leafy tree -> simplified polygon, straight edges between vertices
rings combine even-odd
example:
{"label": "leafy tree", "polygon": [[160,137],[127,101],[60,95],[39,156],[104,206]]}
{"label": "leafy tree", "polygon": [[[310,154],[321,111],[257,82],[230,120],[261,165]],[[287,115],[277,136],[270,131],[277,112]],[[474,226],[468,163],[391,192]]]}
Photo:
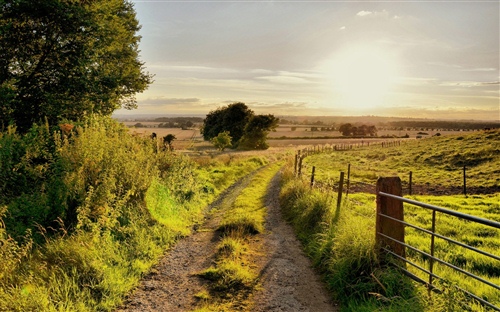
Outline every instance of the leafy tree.
{"label": "leafy tree", "polygon": [[231,146],[231,137],[229,132],[228,131],[224,131],[220,133],[215,137],[211,139],[211,143],[218,149],[221,151],[224,151],[224,149],[230,146]]}
{"label": "leafy tree", "polygon": [[231,133],[231,143],[233,147],[237,147],[238,143],[242,137],[244,133],[245,126],[254,114],[244,103],[238,102],[228,105],[227,107],[219,108],[214,111],[211,111],[206,117],[202,127],[201,132],[205,140],[210,140],[218,135],[222,132],[227,131]]}
{"label": "leafy tree", "polygon": [[176,136],[172,134],[167,134],[167,135],[163,137],[163,141],[166,146],[168,146],[169,150],[173,150],[173,146],[172,144],[173,142],[176,138]]}
{"label": "leafy tree", "polygon": [[152,81],[152,76],[144,71],[143,64],[138,58],[140,37],[135,33],[140,29],[132,3],[127,0],[101,0],[85,1],[63,0],[7,0],[0,2],[0,126],[14,122],[20,131],[25,132],[36,122],[47,120],[52,126],[62,119],[76,120],[87,114],[96,113],[103,115],[111,115],[113,111],[120,107],[132,109],[136,107],[135,93],[144,91]]}
{"label": "leafy tree", "polygon": [[349,136],[353,135],[353,125],[349,123],[345,123],[347,124],[342,124],[339,128],[339,130],[342,134],[344,136]]}
{"label": "leafy tree", "polygon": [[266,149],[270,146],[266,143],[268,133],[273,130],[278,126],[279,119],[271,115],[257,115],[252,117],[245,127],[244,134],[242,138],[240,143],[239,148],[244,149],[259,149],[261,150]]}

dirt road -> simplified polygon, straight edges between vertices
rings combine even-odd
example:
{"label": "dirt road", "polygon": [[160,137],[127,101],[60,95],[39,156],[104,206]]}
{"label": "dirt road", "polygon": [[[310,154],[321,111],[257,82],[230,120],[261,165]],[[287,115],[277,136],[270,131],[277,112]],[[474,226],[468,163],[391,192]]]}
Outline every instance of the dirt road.
{"label": "dirt road", "polygon": [[[266,198],[266,204],[268,211],[266,222],[266,232],[255,237],[262,242],[261,256],[255,264],[260,271],[260,285],[253,295],[254,306],[248,311],[303,311],[320,312],[337,311],[336,307],[330,300],[328,294],[312,269],[309,259],[304,256],[300,244],[296,239],[290,226],[284,222],[280,212],[278,200],[279,192],[279,174],[277,174],[270,184]],[[139,311],[143,312],[156,311],[191,311],[197,307],[195,295],[202,290],[206,281],[195,274],[209,267],[213,261],[216,246],[220,238],[216,231],[221,215],[225,208],[233,204],[238,195],[251,181],[250,175],[235,184],[224,193],[210,206],[204,223],[196,228],[192,235],[178,242],[165,256],[149,275],[145,277],[135,292],[128,297],[123,306],[116,311]]]}

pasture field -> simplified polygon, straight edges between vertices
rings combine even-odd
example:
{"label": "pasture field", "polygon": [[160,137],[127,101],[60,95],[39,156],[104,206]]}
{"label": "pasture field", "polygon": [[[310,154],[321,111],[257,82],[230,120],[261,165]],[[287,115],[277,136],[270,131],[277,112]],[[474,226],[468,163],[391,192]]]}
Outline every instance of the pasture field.
{"label": "pasture field", "polygon": [[[401,137],[408,133],[410,139],[414,139],[423,131],[415,130],[378,130],[378,137],[370,138],[350,138],[342,137],[341,133],[337,131],[310,131],[312,127],[318,127],[313,125],[296,126],[292,125],[279,125],[275,131],[269,133],[268,139],[268,143],[270,147],[288,147],[290,148],[311,145],[340,144],[344,143],[353,144],[357,144],[363,142],[368,142],[372,143],[395,139],[394,137]],[[136,121],[124,121],[123,124],[129,128],[132,133],[136,133],[145,136],[149,136],[152,132],[156,133],[158,137],[163,137],[169,134],[175,135],[174,147],[179,150],[206,150],[212,148],[210,142],[204,142],[198,126],[185,130],[178,128],[158,128],[159,122],[149,121],[139,122],[146,127],[135,128]],[[453,130],[432,130],[430,131],[424,131],[428,135],[420,135],[424,138],[428,138],[433,136],[438,133],[444,136],[468,133],[468,131],[465,132]],[[296,127],[296,131],[291,131],[292,127]]]}
{"label": "pasture field", "polygon": [[303,173],[310,174],[312,166],[316,166],[316,179],[319,183],[334,184],[338,181],[339,171],[347,172],[348,164],[351,164],[351,185],[354,190],[358,187],[367,184],[374,186],[378,177],[399,175],[403,181],[404,186],[408,187],[409,172],[412,171],[413,193],[427,193],[453,194],[461,191],[463,184],[463,166],[466,166],[467,187],[473,193],[489,193],[500,192],[500,131],[478,132],[465,135],[438,137],[430,139],[405,141],[400,146],[389,147],[373,146],[346,151],[335,151],[328,153],[322,153],[306,157],[303,162]]}
{"label": "pasture field", "polygon": [[[495,289],[442,265],[434,264],[434,272],[450,282],[443,285],[444,293],[429,300],[424,287],[416,284],[412,287],[395,283],[391,271],[382,268],[373,252],[375,235],[375,182],[378,177],[400,175],[403,181],[409,170],[413,171],[414,182],[424,187],[420,189],[422,194],[438,194],[442,195],[412,195],[412,199],[483,218],[500,221],[500,152],[499,148],[500,131],[488,131],[467,134],[408,141],[398,146],[384,148],[376,146],[351,150],[315,154],[305,157],[302,180],[288,177],[289,181],[284,183],[282,198],[283,209],[318,267],[341,300],[346,296],[351,297],[343,301],[343,311],[463,311],[465,299],[463,294],[455,290],[454,285],[464,288],[496,305],[500,305],[500,293]],[[498,256],[500,248],[500,230],[437,213],[436,232]],[[436,238],[435,246],[438,257],[500,286],[500,265],[497,261]],[[330,190],[338,182],[339,171],[347,172],[347,163],[351,164],[351,193],[340,209],[335,209],[335,193]],[[432,213],[428,210],[405,204],[405,221],[430,230]],[[408,244],[429,253],[431,236],[407,227],[405,240]],[[462,183],[462,167],[467,166],[467,182],[477,194],[467,195],[443,195],[460,188]],[[415,252],[407,249],[407,258],[428,269],[428,259]],[[317,187],[311,189],[308,184],[312,166],[316,167]],[[474,311],[483,311],[484,307],[468,302],[469,310]],[[425,280],[429,278],[408,264],[408,269]],[[350,271],[358,272],[359,276],[348,276]],[[382,297],[386,304],[379,302]],[[349,278],[351,282],[341,282]]]}

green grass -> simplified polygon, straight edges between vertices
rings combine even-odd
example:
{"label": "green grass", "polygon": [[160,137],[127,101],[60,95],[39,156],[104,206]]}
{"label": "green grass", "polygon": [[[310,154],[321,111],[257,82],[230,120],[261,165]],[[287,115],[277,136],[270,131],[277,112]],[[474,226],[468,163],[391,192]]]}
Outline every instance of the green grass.
{"label": "green grass", "polygon": [[500,186],[500,150],[498,146],[500,139],[500,130],[485,132],[476,132],[459,136],[436,137],[420,140],[405,141],[399,146],[383,148],[377,145],[354,150],[323,153],[309,156],[304,159],[302,172],[306,175],[310,175],[312,166],[316,166],[316,180],[321,183],[337,184],[340,170],[347,173],[348,164],[351,164],[351,175],[352,185],[360,182],[374,184],[379,176],[399,175],[406,185],[409,178],[409,172],[413,171],[412,180],[414,185],[432,186],[437,185],[447,187],[459,187],[463,185],[463,166],[467,166],[467,186],[472,187],[478,187],[487,188]]}
{"label": "green grass", "polygon": [[257,252],[258,246],[253,240],[254,236],[264,232],[264,224],[267,211],[265,204],[265,199],[269,183],[281,166],[283,162],[276,162],[264,168],[255,174],[247,187],[242,190],[231,207],[224,211],[218,230],[222,238],[218,246],[214,265],[197,274],[210,281],[208,289],[200,294],[200,307],[195,311],[224,311],[247,310],[254,304],[251,300],[251,295],[258,284],[258,272],[253,264],[254,258],[258,256]]}
{"label": "green grass", "polygon": [[[444,293],[428,297],[426,288],[408,279],[390,265],[391,259],[381,259],[375,252],[375,195],[364,193],[350,193],[348,201],[344,201],[340,209],[336,209],[336,196],[326,184],[335,184],[338,180],[338,171],[347,171],[347,164],[351,162],[351,183],[363,182],[375,185],[376,177],[396,175],[410,171],[416,176],[425,177],[425,183],[442,185],[446,187],[459,186],[462,181],[460,166],[466,165],[468,169],[468,184],[480,187],[498,187],[500,155],[497,145],[500,138],[500,132],[478,132],[470,135],[430,139],[408,142],[399,147],[384,148],[372,147],[365,149],[311,155],[305,158],[303,173],[309,173],[311,166],[315,166],[319,187],[309,188],[308,174],[299,179],[293,177],[293,164],[291,159],[284,177],[281,198],[282,207],[286,216],[335,297],[340,302],[341,311],[484,311],[483,307],[467,299],[465,295],[456,289],[456,285],[465,288],[497,305],[500,299],[497,290],[436,264],[434,272],[450,281],[437,281]],[[438,214],[437,232],[497,255],[500,246],[499,231]],[[496,193],[491,195],[455,196],[413,196],[417,200],[480,217],[499,221],[500,195]],[[500,281],[498,261],[488,259],[468,251],[459,250],[436,238],[437,254],[444,259],[483,277],[498,285]],[[405,219],[409,222],[430,230],[431,213],[405,204]],[[407,228],[406,242],[428,252],[430,248],[430,238]],[[408,250],[408,257],[426,267],[428,259]]]}
{"label": "green grass", "polygon": [[375,224],[374,197],[366,194],[353,194],[350,201],[343,204],[337,211],[335,196],[326,196],[323,191],[316,189],[311,189],[306,181],[292,178],[290,174],[285,177],[280,199],[283,211],[286,217],[293,226],[307,253],[311,257],[316,268],[322,273],[323,277],[335,300],[340,302],[341,311],[422,311],[424,305],[418,298],[418,289],[406,278],[402,277],[400,273],[381,262],[375,250]]}
{"label": "green grass", "polygon": [[[494,228],[464,220],[438,212],[436,218],[436,233],[440,234],[455,240],[469,245],[497,256],[500,249],[500,229]],[[435,243],[435,256],[476,275],[481,277],[495,284],[500,286],[500,265],[499,261],[447,242],[437,237]],[[500,222],[500,215],[495,213],[500,207],[500,193],[491,195],[459,196],[414,196],[413,199],[463,213]],[[434,272],[452,284],[459,286],[496,305],[500,305],[500,293],[495,289],[463,274],[438,263],[434,265]],[[429,230],[431,225],[431,211],[410,205],[405,205],[405,220],[410,223]],[[430,254],[430,236],[414,229],[407,228],[405,237],[407,243]],[[408,258],[425,268],[429,267],[428,259],[417,252],[408,250]],[[427,279],[420,271],[410,269],[422,278]]]}
{"label": "green grass", "polygon": [[222,191],[241,177],[257,169],[267,162],[266,158],[242,157],[228,161],[215,156],[201,165],[186,157],[169,153],[157,153],[151,140],[130,135],[126,129],[111,119],[93,117],[78,127],[72,137],[62,139],[58,132],[52,133],[48,126],[37,126],[25,136],[18,135],[12,129],[0,134],[2,176],[5,183],[1,185],[0,212],[0,311],[111,311],[122,302],[123,298],[158,260],[164,252],[182,236],[188,235],[193,224],[201,220],[204,208]]}

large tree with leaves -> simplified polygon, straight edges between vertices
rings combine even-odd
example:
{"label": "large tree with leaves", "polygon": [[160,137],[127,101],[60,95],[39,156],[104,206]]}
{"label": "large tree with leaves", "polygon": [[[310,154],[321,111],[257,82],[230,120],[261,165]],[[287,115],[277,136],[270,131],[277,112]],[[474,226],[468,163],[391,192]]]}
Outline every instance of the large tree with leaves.
{"label": "large tree with leaves", "polygon": [[238,147],[242,149],[268,149],[266,142],[268,133],[277,127],[279,119],[271,115],[255,115],[253,111],[248,108],[244,103],[237,102],[210,112],[207,116],[205,120],[201,131],[205,140],[211,140],[220,134],[226,132],[231,136],[231,143],[233,148]]}
{"label": "large tree with leaves", "polygon": [[25,131],[35,122],[47,120],[52,125],[63,119],[77,120],[86,114],[95,113],[108,116],[119,107],[136,108],[135,93],[144,91],[152,81],[152,77],[144,69],[139,57],[138,45],[141,38],[136,34],[140,28],[131,2],[124,0],[6,0],[0,2],[0,127],[14,122],[20,131]]}
{"label": "large tree with leaves", "polygon": [[239,148],[244,149],[253,149],[264,150],[270,147],[266,142],[269,132],[275,129],[278,125],[279,119],[271,115],[255,115],[250,118],[249,122],[245,125],[244,133],[240,141]]}
{"label": "large tree with leaves", "polygon": [[233,147],[237,147],[239,141],[243,135],[246,124],[254,114],[244,103],[237,102],[210,112],[205,118],[201,132],[205,140],[210,140],[216,137],[221,133],[225,131],[229,132],[231,139],[231,143]]}

